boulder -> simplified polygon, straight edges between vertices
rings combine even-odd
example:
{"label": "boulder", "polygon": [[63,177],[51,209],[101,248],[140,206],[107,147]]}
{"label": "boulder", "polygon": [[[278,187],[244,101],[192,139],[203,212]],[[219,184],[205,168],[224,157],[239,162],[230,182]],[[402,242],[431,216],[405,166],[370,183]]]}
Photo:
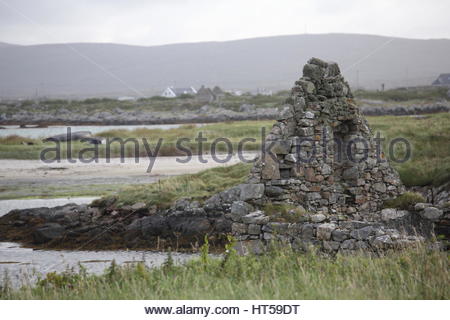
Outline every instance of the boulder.
{"label": "boulder", "polygon": [[443,214],[443,211],[437,208],[433,207],[426,207],[420,214],[423,218],[431,220],[436,220],[440,218]]}
{"label": "boulder", "polygon": [[261,199],[264,194],[264,184],[241,184],[240,187],[240,200],[244,201],[248,200]]}
{"label": "boulder", "polygon": [[231,219],[234,221],[238,222],[242,222],[242,217],[250,213],[253,209],[253,207],[249,204],[243,201],[236,201],[232,203],[231,208]]}
{"label": "boulder", "polygon": [[59,224],[57,223],[47,223],[45,224],[40,226],[35,229],[33,233],[33,237],[34,241],[36,244],[40,244],[59,239],[63,237],[65,233],[65,228]]}

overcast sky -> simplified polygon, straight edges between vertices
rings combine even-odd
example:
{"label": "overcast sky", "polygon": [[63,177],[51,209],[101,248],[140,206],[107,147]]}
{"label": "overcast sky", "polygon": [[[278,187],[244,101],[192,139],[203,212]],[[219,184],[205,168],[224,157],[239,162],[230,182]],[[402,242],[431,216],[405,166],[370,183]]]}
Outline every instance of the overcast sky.
{"label": "overcast sky", "polygon": [[219,41],[276,35],[310,33],[359,33],[414,38],[450,38],[450,0],[261,0],[0,0],[0,41],[19,44],[59,43],[66,42],[109,42],[142,45],[153,45],[184,42]]}

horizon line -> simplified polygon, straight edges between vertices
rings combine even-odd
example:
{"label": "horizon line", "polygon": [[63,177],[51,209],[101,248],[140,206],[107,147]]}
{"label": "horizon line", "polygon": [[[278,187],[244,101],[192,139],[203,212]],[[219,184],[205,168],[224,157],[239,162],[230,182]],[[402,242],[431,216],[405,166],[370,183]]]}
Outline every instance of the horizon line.
{"label": "horizon line", "polygon": [[0,41],[0,44],[5,44],[11,46],[27,47],[36,46],[54,45],[75,44],[102,44],[117,45],[141,47],[157,47],[177,45],[212,43],[217,43],[236,42],[240,41],[282,37],[305,36],[321,36],[334,35],[343,36],[347,35],[358,36],[365,36],[387,38],[407,40],[429,41],[444,40],[450,40],[450,38],[416,38],[382,35],[378,34],[360,33],[331,32],[329,33],[305,33],[287,34],[273,35],[250,37],[226,40],[216,40],[194,41],[167,43],[149,45],[118,42],[103,41],[91,42],[76,41],[72,42],[49,42],[26,44],[22,44]]}

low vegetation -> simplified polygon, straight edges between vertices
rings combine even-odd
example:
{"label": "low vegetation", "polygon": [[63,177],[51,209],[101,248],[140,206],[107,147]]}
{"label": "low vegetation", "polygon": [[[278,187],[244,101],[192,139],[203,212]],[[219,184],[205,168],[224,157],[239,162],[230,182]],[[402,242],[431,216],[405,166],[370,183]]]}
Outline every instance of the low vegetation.
{"label": "low vegetation", "polygon": [[145,202],[149,207],[154,206],[161,208],[166,208],[176,200],[185,197],[189,197],[200,201],[214,194],[244,182],[251,166],[243,163],[227,167],[219,167],[203,171],[196,174],[183,175],[161,180],[157,183],[126,187],[116,194],[106,197],[96,202],[113,200],[115,204],[119,206],[126,205],[131,205],[138,202]]}
{"label": "low vegetation", "polygon": [[387,101],[401,101],[401,102],[413,100],[420,101],[427,101],[446,100],[450,97],[447,94],[449,88],[443,87],[424,87],[422,88],[400,88],[381,91],[357,90],[354,93],[354,97],[362,99],[369,99]]}
{"label": "low vegetation", "polygon": [[268,108],[275,107],[284,101],[287,97],[289,93],[286,91],[281,91],[269,96],[246,93],[240,96],[235,96],[227,93],[217,101],[210,103],[199,102],[193,95],[183,95],[178,98],[168,98],[156,96],[127,101],[120,101],[116,99],[106,98],[91,98],[83,100],[65,100],[61,99],[34,101],[32,100],[19,101],[10,103],[2,103],[6,114],[14,113],[19,109],[23,111],[33,112],[39,112],[43,111],[50,112],[58,112],[62,109],[67,109],[80,114],[92,114],[100,112],[135,111],[163,111],[167,112],[192,111],[196,111],[201,107],[206,104],[217,107],[238,111],[242,104],[256,105],[260,108]]}
{"label": "low vegetation", "polygon": [[450,299],[448,284],[450,279],[447,253],[439,252],[430,252],[422,248],[398,252],[390,252],[378,257],[361,253],[356,255],[339,255],[334,258],[326,257],[314,252],[303,254],[296,253],[289,248],[273,249],[266,255],[240,257],[229,245],[227,254],[220,258],[213,258],[208,255],[207,247],[203,247],[200,258],[179,266],[174,265],[170,255],[165,264],[159,268],[149,269],[141,263],[126,267],[120,267],[113,263],[103,275],[90,275],[83,271],[75,273],[69,271],[61,274],[50,273],[35,285],[28,285],[16,290],[5,285],[0,291],[0,299],[141,299],[145,300],[162,299]]}
{"label": "low vegetation", "polygon": [[386,208],[395,208],[403,210],[411,210],[414,206],[414,205],[418,203],[422,203],[426,202],[426,199],[420,194],[412,192],[405,192],[405,193],[391,200],[387,200],[384,204],[385,209]]}
{"label": "low vegetation", "polygon": [[264,213],[269,216],[271,221],[276,222],[283,222],[294,223],[300,221],[301,217],[305,216],[307,213],[304,208],[288,204],[279,204],[267,203],[263,208]]}

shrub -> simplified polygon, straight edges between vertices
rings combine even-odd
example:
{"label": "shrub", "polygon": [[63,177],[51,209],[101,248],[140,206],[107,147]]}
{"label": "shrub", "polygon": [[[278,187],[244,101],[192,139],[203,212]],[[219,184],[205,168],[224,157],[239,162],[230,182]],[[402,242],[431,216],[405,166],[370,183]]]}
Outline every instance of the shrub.
{"label": "shrub", "polygon": [[426,202],[426,200],[423,196],[418,193],[412,192],[407,192],[403,194],[394,199],[385,201],[384,206],[384,208],[395,208],[405,210],[411,210],[414,206],[417,203]]}
{"label": "shrub", "polygon": [[270,216],[270,220],[274,222],[287,222],[292,223],[299,222],[302,216],[303,216],[307,213],[304,208],[295,206],[290,204],[277,204],[269,203],[264,206],[263,210],[266,215]]}

